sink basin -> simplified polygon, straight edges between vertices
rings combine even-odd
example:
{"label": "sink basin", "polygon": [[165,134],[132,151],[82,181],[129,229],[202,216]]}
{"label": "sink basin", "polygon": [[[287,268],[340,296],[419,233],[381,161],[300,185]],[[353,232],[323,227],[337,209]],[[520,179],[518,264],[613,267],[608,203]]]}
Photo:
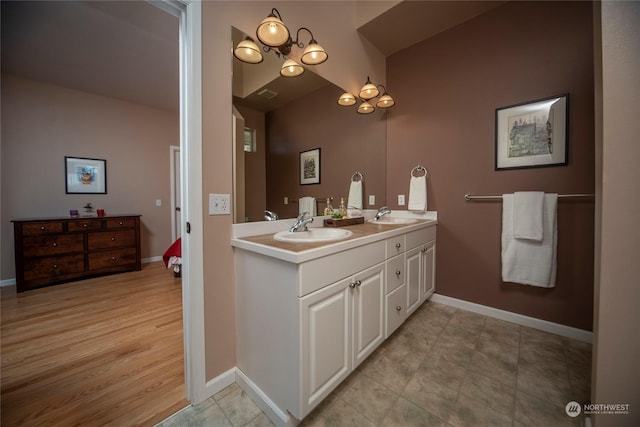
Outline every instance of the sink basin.
{"label": "sink basin", "polygon": [[368,222],[386,225],[391,225],[410,224],[418,221],[416,220],[418,219],[399,217],[385,216],[378,220],[372,219]]}
{"label": "sink basin", "polygon": [[332,228],[312,228],[307,231],[294,232],[284,231],[279,232],[274,235],[274,238],[279,241],[307,243],[312,242],[320,242],[338,240],[346,238],[353,234],[351,231],[342,229]]}

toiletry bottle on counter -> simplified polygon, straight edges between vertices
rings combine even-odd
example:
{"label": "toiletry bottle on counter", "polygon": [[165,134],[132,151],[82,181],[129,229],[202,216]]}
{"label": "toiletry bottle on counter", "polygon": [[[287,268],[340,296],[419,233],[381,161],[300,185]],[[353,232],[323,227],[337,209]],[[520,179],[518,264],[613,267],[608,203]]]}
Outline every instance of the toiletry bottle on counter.
{"label": "toiletry bottle on counter", "polygon": [[345,218],[348,216],[347,208],[346,207],[344,198],[341,198],[340,204],[338,209],[341,216]]}
{"label": "toiletry bottle on counter", "polygon": [[329,196],[326,200],[326,206],[324,210],[324,215],[329,215],[329,216],[333,215],[334,211],[333,207],[331,205],[331,199]]}

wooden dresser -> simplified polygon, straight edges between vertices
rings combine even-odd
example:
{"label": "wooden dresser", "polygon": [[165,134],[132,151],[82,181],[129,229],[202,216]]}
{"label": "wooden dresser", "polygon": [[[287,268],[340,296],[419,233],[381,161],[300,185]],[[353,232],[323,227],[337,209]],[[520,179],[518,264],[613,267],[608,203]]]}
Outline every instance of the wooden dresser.
{"label": "wooden dresser", "polygon": [[59,218],[21,219],[13,220],[17,293],[40,287],[96,276],[136,270],[141,270],[140,229],[140,215],[120,215],[95,218]]}

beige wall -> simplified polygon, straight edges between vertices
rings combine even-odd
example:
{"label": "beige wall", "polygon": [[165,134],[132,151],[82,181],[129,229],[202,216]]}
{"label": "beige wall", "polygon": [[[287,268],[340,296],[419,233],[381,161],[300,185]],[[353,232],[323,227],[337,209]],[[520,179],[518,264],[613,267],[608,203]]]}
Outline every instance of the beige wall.
{"label": "beige wall", "polygon": [[[231,193],[232,186],[231,119],[231,78],[232,62],[230,35],[232,25],[248,34],[253,34],[258,24],[269,14],[272,7],[278,8],[286,24],[294,30],[304,25],[312,30],[316,39],[329,52],[329,61],[313,68],[315,72],[335,84],[353,92],[359,89],[367,75],[379,82],[385,82],[385,58],[355,31],[355,2],[348,1],[334,2],[307,1],[303,2],[274,1],[270,2],[206,1],[202,3],[203,147],[203,200],[208,200],[208,193]],[[206,378],[212,379],[235,366],[235,309],[233,279],[233,254],[230,242],[232,216],[208,216],[208,207],[204,206],[204,228],[203,232]]]}
{"label": "beige wall", "polygon": [[594,422],[597,427],[640,425],[640,372],[637,365],[640,358],[640,336],[638,329],[640,314],[638,307],[640,300],[640,265],[637,258],[640,253],[640,195],[637,186],[640,181],[640,169],[637,164],[640,154],[636,126],[640,105],[640,31],[638,25],[640,21],[640,2],[602,2],[602,176],[601,257],[595,327],[597,339],[594,353],[597,363],[594,368],[592,395],[593,404],[630,404],[630,415],[597,415]]}
{"label": "beige wall", "polygon": [[[87,202],[112,214],[141,214],[141,241],[143,258],[161,256],[171,242],[170,179],[169,168],[170,146],[179,144],[178,113],[153,108],[2,74],[2,280],[15,278],[12,219],[54,216],[68,216],[70,209],[81,209]],[[64,156],[107,159],[107,195],[65,194]],[[162,199],[162,207],[155,207],[155,199]]]}
{"label": "beige wall", "polygon": [[[558,210],[558,275],[556,288],[546,289],[501,282],[501,202],[465,202],[464,193],[489,195],[528,190],[564,193],[594,193],[593,54],[591,3],[584,2],[511,2],[389,57],[387,63],[388,88],[398,102],[388,116],[387,161],[387,196],[390,206],[397,209],[397,194],[408,194],[409,172],[419,162],[429,169],[428,190],[428,209],[438,211],[437,293],[586,330],[592,329],[594,202],[561,201]],[[570,93],[569,114],[569,166],[495,171],[495,108],[565,93]]]}

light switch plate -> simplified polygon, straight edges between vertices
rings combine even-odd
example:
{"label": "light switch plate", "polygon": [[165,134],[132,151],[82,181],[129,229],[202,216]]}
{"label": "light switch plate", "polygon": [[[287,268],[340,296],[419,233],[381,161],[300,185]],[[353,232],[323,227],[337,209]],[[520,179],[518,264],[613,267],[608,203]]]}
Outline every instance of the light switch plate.
{"label": "light switch plate", "polygon": [[398,195],[398,205],[400,206],[404,206],[405,204],[405,195]]}
{"label": "light switch plate", "polygon": [[375,195],[369,195],[369,203],[367,203],[371,206],[374,206],[375,204]]}
{"label": "light switch plate", "polygon": [[230,215],[230,194],[209,194],[209,215]]}

